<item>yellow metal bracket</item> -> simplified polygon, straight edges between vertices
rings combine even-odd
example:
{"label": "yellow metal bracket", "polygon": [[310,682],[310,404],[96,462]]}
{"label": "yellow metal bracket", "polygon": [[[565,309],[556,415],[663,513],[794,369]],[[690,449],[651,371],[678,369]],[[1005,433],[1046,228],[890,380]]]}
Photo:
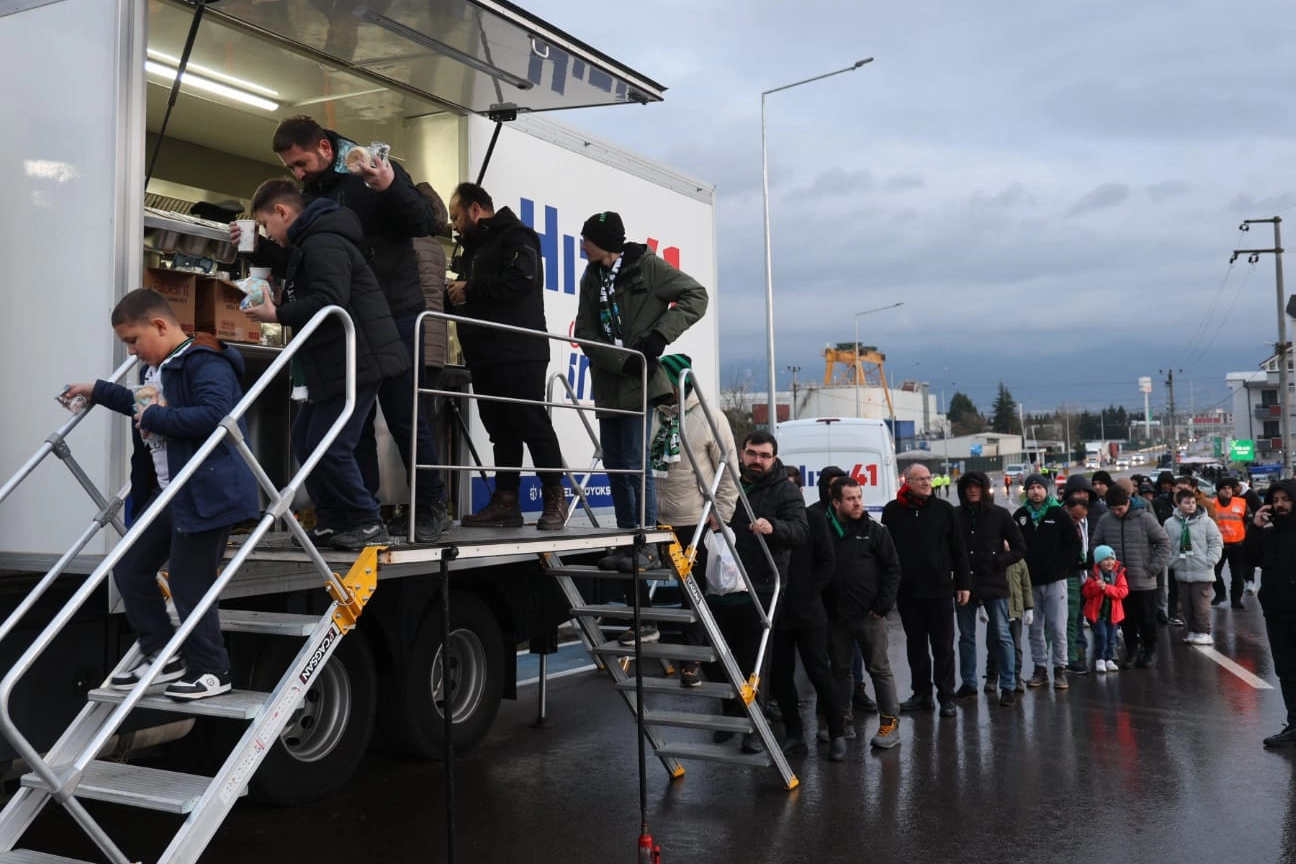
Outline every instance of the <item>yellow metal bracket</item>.
{"label": "yellow metal bracket", "polygon": [[377,555],[387,547],[377,546],[368,546],[362,550],[346,576],[340,579],[347,592],[343,596],[332,581],[325,586],[333,600],[338,604],[333,613],[333,620],[344,633],[353,629],[364,608],[376,589],[377,579]]}
{"label": "yellow metal bracket", "polygon": [[739,695],[745,704],[750,704],[755,700],[758,693],[760,680],[758,675],[753,674],[746,683],[740,687]]}

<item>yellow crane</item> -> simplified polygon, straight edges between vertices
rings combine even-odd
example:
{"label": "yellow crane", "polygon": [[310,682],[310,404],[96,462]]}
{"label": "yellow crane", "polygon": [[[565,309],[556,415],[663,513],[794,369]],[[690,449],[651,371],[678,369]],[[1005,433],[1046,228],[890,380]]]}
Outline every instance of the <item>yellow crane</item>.
{"label": "yellow crane", "polygon": [[[825,348],[826,369],[823,383],[827,385],[836,384],[881,387],[885,395],[889,415],[894,417],[894,409],[884,370],[885,355],[874,346],[864,346],[857,343],[838,343]],[[839,365],[846,367],[840,372],[835,368]]]}

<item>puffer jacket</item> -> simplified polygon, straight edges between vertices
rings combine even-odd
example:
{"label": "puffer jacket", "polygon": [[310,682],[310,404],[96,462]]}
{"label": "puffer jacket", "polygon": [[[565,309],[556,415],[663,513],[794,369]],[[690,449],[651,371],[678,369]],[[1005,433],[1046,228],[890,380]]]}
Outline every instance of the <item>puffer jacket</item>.
{"label": "puffer jacket", "polygon": [[[475,230],[463,238],[464,252],[461,276],[465,282],[464,305],[451,311],[466,317],[544,332],[547,328],[544,303],[543,257],[537,233],[521,222],[507,206],[480,220]],[[473,367],[529,362],[548,363],[552,344],[542,336],[533,337],[461,323],[456,330],[467,365]]]}
{"label": "puffer jacket", "polygon": [[[1296,623],[1296,516],[1275,517],[1263,528],[1250,523],[1244,547],[1248,562],[1260,568],[1261,578],[1259,597],[1265,617]],[[1281,488],[1296,501],[1296,480],[1282,480],[1270,485],[1264,496],[1264,504],[1271,505],[1274,492]]]}
{"label": "puffer jacket", "polygon": [[[991,487],[989,477],[982,472],[972,471],[959,478],[957,489],[960,505],[955,510],[963,533],[972,575],[972,595],[979,599],[1002,599],[1010,597],[1010,589],[1006,572],[1007,568],[1024,557],[1026,550],[1024,539],[1011,515],[1005,508],[995,505],[989,493]],[[984,489],[980,503],[974,506],[967,501],[967,487],[974,483]]]}
{"label": "puffer jacket", "polygon": [[1090,571],[1081,586],[1081,595],[1083,599],[1083,617],[1092,624],[1100,619],[1104,599],[1110,600],[1110,614],[1108,620],[1115,625],[1121,623],[1125,617],[1123,599],[1127,597],[1129,592],[1126,569],[1118,563],[1111,581],[1107,580],[1099,567],[1095,565]]}
{"label": "puffer jacket", "polygon": [[757,535],[751,531],[751,521],[746,508],[738,506],[730,523],[735,535],[735,549],[754,587],[761,593],[771,593],[775,586],[775,574],[771,573],[759,540],[762,536],[778,571],[777,577],[787,583],[792,548],[803,545],[809,540],[809,530],[804,500],[799,488],[787,478],[787,471],[780,459],[775,459],[773,464],[763,476],[753,482],[744,484],[744,490],[755,518],[768,520],[774,529],[771,535]]}
{"label": "puffer jacket", "polygon": [[[722,415],[715,419],[722,440],[715,439],[695,394],[686,400],[681,449],[686,443],[696,458],[707,488],[711,485],[722,459],[736,470],[741,469],[728,419]],[[681,453],[681,461],[672,464],[665,477],[657,477],[655,481],[658,523],[675,526],[696,525],[705,501],[687,454]],[[727,525],[732,518],[737,500],[737,486],[727,468],[715,492],[719,519]],[[656,434],[666,416],[673,416],[678,410],[678,403],[672,401],[654,412],[652,434]]]}
{"label": "puffer jacket", "polygon": [[[435,215],[433,233],[427,236],[413,238],[412,243],[417,259],[420,284],[424,295],[426,311],[444,312],[447,263],[446,253],[438,237],[447,231],[448,218],[445,205],[436,191],[430,184],[423,182],[416,187],[431,204]],[[448,323],[442,319],[429,317],[424,319],[424,341],[421,361],[424,368],[441,369],[448,363]]]}
{"label": "puffer jacket", "polygon": [[1033,598],[1029,567],[1024,558],[1009,566],[1005,571],[1005,575],[1009,588],[1009,620],[1021,619],[1024,610],[1033,609]]}
{"label": "puffer jacket", "polygon": [[[623,347],[632,348],[651,331],[657,332],[669,346],[705,314],[708,304],[707,290],[690,276],[672,266],[643,244],[627,243],[614,286],[621,317]],[[583,349],[588,359],[596,407],[626,410],[637,410],[644,402],[639,371],[627,375],[624,370],[629,355],[609,347],[585,345]],[[575,338],[607,343],[600,321],[600,297],[604,268],[591,261],[580,280],[578,308],[573,331]],[[672,384],[659,366],[648,377],[648,400],[649,404],[672,393]]]}
{"label": "puffer jacket", "polygon": [[1130,591],[1155,590],[1157,576],[1170,562],[1170,540],[1164,528],[1158,523],[1150,508],[1138,509],[1130,507],[1122,519],[1110,511],[1102,516],[1090,541],[1092,549],[1102,545],[1110,545],[1126,568]]}
{"label": "puffer jacket", "polygon": [[1197,510],[1186,520],[1178,510],[1163,525],[1170,542],[1170,560],[1176,580],[1184,582],[1215,582],[1214,567],[1223,554],[1223,539],[1216,523],[1201,510]]}
{"label": "puffer jacket", "polygon": [[901,578],[898,595],[905,598],[932,599],[952,597],[956,591],[970,591],[972,586],[971,572],[962,531],[952,504],[933,495],[925,498],[912,495],[908,483],[899,490],[897,497],[884,506],[881,522],[890,532],[901,561]]}
{"label": "puffer jacket", "polygon": [[[412,360],[399,335],[385,297],[358,244],[361,239],[359,218],[351,211],[323,198],[310,203],[289,228],[290,256],[284,283],[284,303],[277,308],[278,321],[297,330],[306,325],[315,314],[330,304],[345,308],[354,323],[356,338],[356,384],[369,385],[407,370]],[[344,395],[346,359],[345,336],[341,322],[330,318],[308,337],[307,345],[299,354],[311,402]]]}

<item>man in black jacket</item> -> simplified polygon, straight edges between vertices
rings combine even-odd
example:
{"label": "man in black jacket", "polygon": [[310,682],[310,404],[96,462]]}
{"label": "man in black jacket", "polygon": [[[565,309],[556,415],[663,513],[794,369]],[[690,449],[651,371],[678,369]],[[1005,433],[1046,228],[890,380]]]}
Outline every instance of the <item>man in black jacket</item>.
{"label": "man in black jacket", "polygon": [[[476,394],[532,400],[532,405],[483,400],[478,403],[479,415],[492,440],[496,472],[495,489],[484,508],[460,520],[465,527],[520,527],[523,523],[519,494],[523,444],[528,448],[542,484],[543,511],[535,526],[544,531],[564,528],[568,510],[562,479],[562,458],[559,443],[543,401],[551,344],[542,336],[530,337],[496,329],[463,325],[457,333]],[[461,279],[448,284],[447,297],[458,315],[546,332],[540,238],[506,207],[496,212],[491,197],[478,185],[463,182],[455,189],[449,205],[450,218],[464,245]]]}
{"label": "man in black jacket", "polygon": [[1260,569],[1261,577],[1259,595],[1275,672],[1279,679],[1287,714],[1286,725],[1282,731],[1263,740],[1265,747],[1296,746],[1296,512],[1296,481],[1282,480],[1271,485],[1265,494],[1264,503],[1254,515],[1244,543],[1248,561]]}
{"label": "man in black jacket", "polygon": [[1009,618],[1009,590],[1006,569],[1025,555],[1025,543],[1008,510],[992,503],[990,478],[982,472],[972,471],[960,478],[957,488],[960,504],[956,511],[967,551],[972,577],[972,601],[956,609],[959,632],[959,659],[962,682],[955,698],[975,698],[977,694],[976,623],[976,606],[983,606],[987,620],[987,649],[993,643],[999,679],[999,700],[1002,707],[1014,704],[1014,689],[1018,673]]}
{"label": "man in black jacket", "polygon": [[[786,592],[777,612],[772,649],[771,688],[783,718],[785,738],[782,748],[786,754],[804,752],[807,748],[798,706],[799,701],[795,681],[796,655],[800,655],[807,677],[815,688],[818,712],[824,716],[830,744],[829,761],[841,761],[846,757],[848,732],[846,704],[839,699],[830,669],[828,651],[828,616],[824,606],[823,591],[833,577],[834,553],[824,504],[822,500],[807,508],[808,543],[792,550]],[[789,469],[789,479],[796,488],[801,488],[800,471]]]}
{"label": "man in black jacket", "polygon": [[1082,545],[1080,530],[1048,490],[1055,488],[1040,475],[1032,474],[1025,480],[1026,502],[1013,514],[1026,543],[1026,559],[1029,566],[1035,614],[1030,629],[1031,654],[1035,665],[1034,675],[1025,683],[1032,688],[1047,685],[1049,680],[1049,655],[1044,635],[1047,626],[1054,673],[1054,689],[1067,689],[1069,685],[1065,677],[1068,645],[1067,641],[1068,577],[1078,566]]}
{"label": "man in black jacket", "polygon": [[852,684],[852,656],[857,645],[876,690],[880,717],[879,729],[870,742],[873,747],[890,748],[900,743],[899,702],[887,652],[888,632],[886,617],[894,605],[901,577],[900,560],[887,528],[870,518],[864,507],[861,488],[857,481],[847,476],[832,482],[830,497],[831,510],[826,516],[834,546],[835,562],[832,580],[825,595],[830,621],[829,644],[833,670],[842,704],[850,697]]}
{"label": "man in black jacket", "polygon": [[881,522],[890,531],[900,558],[902,573],[896,600],[906,637],[908,662],[911,670],[912,697],[898,706],[905,711],[934,709],[931,692],[934,679],[941,717],[955,717],[955,697],[954,604],[965,605],[970,600],[971,576],[966,548],[952,504],[932,496],[931,471],[917,462],[905,470],[905,481],[896,498],[885,505]]}
{"label": "man in black jacket", "polygon": [[[735,536],[735,551],[756,592],[756,598],[767,611],[777,584],[787,589],[792,548],[804,545],[810,537],[804,501],[800,490],[788,480],[786,469],[777,457],[777,441],[768,431],[758,430],[748,434],[741,447],[743,491],[749,503],[754,520],[740,500],[730,524]],[[751,596],[746,591],[723,595],[707,595],[708,606],[740,670],[749,676],[761,674],[755,667],[762,633],[762,626]],[[741,700],[731,699],[724,702],[724,713],[731,716],[746,716]],[[704,666],[709,680],[722,681],[727,677],[721,664],[714,662]],[[743,751],[755,753],[761,749],[760,738],[753,732],[743,736]],[[716,743],[727,741],[733,733],[718,731],[712,734]],[[771,571],[769,564],[771,558],[776,569]]]}

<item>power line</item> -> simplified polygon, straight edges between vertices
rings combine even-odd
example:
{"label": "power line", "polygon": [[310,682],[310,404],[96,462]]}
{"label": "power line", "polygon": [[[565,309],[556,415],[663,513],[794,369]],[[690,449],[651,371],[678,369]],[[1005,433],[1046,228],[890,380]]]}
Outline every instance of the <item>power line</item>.
{"label": "power line", "polygon": [[[1203,359],[1206,353],[1218,337],[1229,317],[1234,306],[1241,295],[1251,275],[1255,272],[1257,264],[1252,261],[1250,269],[1246,271],[1224,314],[1219,320],[1210,338],[1201,346],[1197,350],[1184,365],[1190,366]],[[1190,340],[1190,351],[1192,346]]]}

